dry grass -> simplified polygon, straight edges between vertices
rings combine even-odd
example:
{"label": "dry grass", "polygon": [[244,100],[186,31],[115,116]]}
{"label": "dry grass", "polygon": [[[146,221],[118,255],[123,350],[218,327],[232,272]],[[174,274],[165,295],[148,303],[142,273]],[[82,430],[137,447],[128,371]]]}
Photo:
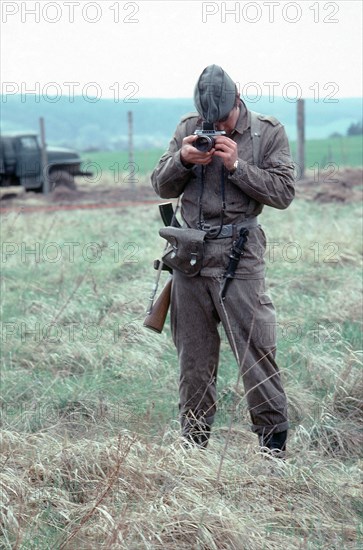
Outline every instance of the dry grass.
{"label": "dry grass", "polygon": [[200,548],[211,550],[236,549],[324,548],[328,549],[355,548],[359,537],[356,516],[360,492],[358,466],[348,466],[334,459],[327,460],[317,451],[307,450],[305,433],[296,433],[290,444],[292,460],[282,463],[276,459],[268,461],[259,455],[253,438],[236,436],[227,453],[220,478],[215,481],[223,444],[216,439],[207,451],[182,448],[177,433],[170,429],[159,442],[143,438],[134,433],[123,431],[118,436],[103,442],[88,440],[74,442],[47,434],[24,435],[6,432],[2,433],[3,467],[1,478],[3,501],[1,520],[4,531],[3,548],[47,548],[47,542],[53,548],[76,548],[169,549]]}
{"label": "dry grass", "polygon": [[[259,454],[256,436],[250,432],[243,388],[235,388],[236,366],[226,342],[222,342],[217,419],[208,450],[186,449],[180,444],[177,417],[177,363],[168,328],[159,337],[141,327],[152,282],[151,262],[159,251],[155,237],[160,224],[156,213],[147,208],[109,213],[58,214],[54,217],[10,216],[3,222],[4,240],[27,243],[30,248],[35,240],[60,242],[119,241],[121,250],[131,241],[140,246],[139,263],[115,262],[111,248],[105,248],[100,263],[86,263],[79,254],[72,265],[65,257],[58,263],[23,261],[17,253],[3,265],[2,307],[7,320],[18,325],[25,321],[30,329],[56,321],[64,336],[40,341],[32,334],[22,341],[18,333],[9,336],[2,349],[2,395],[0,547],[6,550],[58,549],[192,550],[335,550],[362,548],[361,460],[363,443],[362,408],[360,278],[361,250],[350,208],[297,202],[284,213],[278,212],[279,225],[273,224],[275,213],[266,212],[266,225],[270,224],[270,240],[298,241],[304,254],[301,263],[278,261],[269,267],[268,280],[283,329],[295,322],[302,332],[296,340],[294,331],[279,331],[279,362],[288,396],[291,424],[286,462],[265,459]],[[102,337],[93,343],[79,337],[88,322],[102,329]],[[338,263],[326,263],[324,244],[339,239]],[[76,323],[75,340],[67,338],[66,326]],[[226,452],[225,443],[231,419],[233,423]],[[326,222],[321,230],[318,219]],[[120,328],[115,339],[114,326]],[[323,254],[318,262],[317,251]]]}

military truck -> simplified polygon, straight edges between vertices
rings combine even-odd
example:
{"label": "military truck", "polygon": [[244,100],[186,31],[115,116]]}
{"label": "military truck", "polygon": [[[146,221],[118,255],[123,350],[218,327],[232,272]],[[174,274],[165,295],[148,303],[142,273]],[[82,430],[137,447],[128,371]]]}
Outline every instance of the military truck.
{"label": "military truck", "polygon": [[59,185],[63,185],[71,189],[76,189],[74,176],[92,176],[91,172],[82,171],[81,166],[82,160],[76,151],[64,148],[46,148],[46,167],[44,164],[41,147],[36,134],[32,133],[15,133],[0,136],[0,186],[22,186],[27,190],[45,192],[45,177],[48,176],[49,186],[49,192]]}

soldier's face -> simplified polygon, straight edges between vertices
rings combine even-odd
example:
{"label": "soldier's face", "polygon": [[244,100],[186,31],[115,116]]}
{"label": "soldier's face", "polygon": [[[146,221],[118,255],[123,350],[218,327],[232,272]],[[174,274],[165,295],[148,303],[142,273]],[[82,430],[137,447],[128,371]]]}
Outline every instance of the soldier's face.
{"label": "soldier's face", "polygon": [[222,120],[218,121],[215,125],[217,130],[221,131],[225,131],[227,134],[232,132],[235,128],[239,116],[240,110],[239,105],[236,105],[230,112],[227,117]]}

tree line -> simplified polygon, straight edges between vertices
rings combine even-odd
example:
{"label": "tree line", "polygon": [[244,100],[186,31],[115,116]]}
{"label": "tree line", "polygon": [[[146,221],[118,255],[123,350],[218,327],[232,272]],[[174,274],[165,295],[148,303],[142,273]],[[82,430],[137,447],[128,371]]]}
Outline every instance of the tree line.
{"label": "tree line", "polygon": [[347,136],[352,136],[361,135],[363,134],[362,121],[360,122],[353,123],[348,127],[347,132]]}

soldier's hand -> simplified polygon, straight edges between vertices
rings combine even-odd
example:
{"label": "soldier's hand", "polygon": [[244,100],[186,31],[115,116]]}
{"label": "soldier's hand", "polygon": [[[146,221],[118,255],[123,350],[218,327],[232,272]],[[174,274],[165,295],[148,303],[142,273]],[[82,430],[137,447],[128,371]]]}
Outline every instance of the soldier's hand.
{"label": "soldier's hand", "polygon": [[237,146],[236,142],[229,138],[225,136],[218,136],[214,139],[216,143],[214,155],[221,157],[223,161],[224,165],[228,171],[232,171],[234,164],[238,157],[238,153]]}
{"label": "soldier's hand", "polygon": [[181,152],[180,153],[182,162],[185,164],[197,164],[206,165],[210,163],[212,159],[215,149],[208,152],[204,152],[200,151],[193,146],[193,142],[199,137],[196,135],[192,135],[184,138],[182,144]]}

